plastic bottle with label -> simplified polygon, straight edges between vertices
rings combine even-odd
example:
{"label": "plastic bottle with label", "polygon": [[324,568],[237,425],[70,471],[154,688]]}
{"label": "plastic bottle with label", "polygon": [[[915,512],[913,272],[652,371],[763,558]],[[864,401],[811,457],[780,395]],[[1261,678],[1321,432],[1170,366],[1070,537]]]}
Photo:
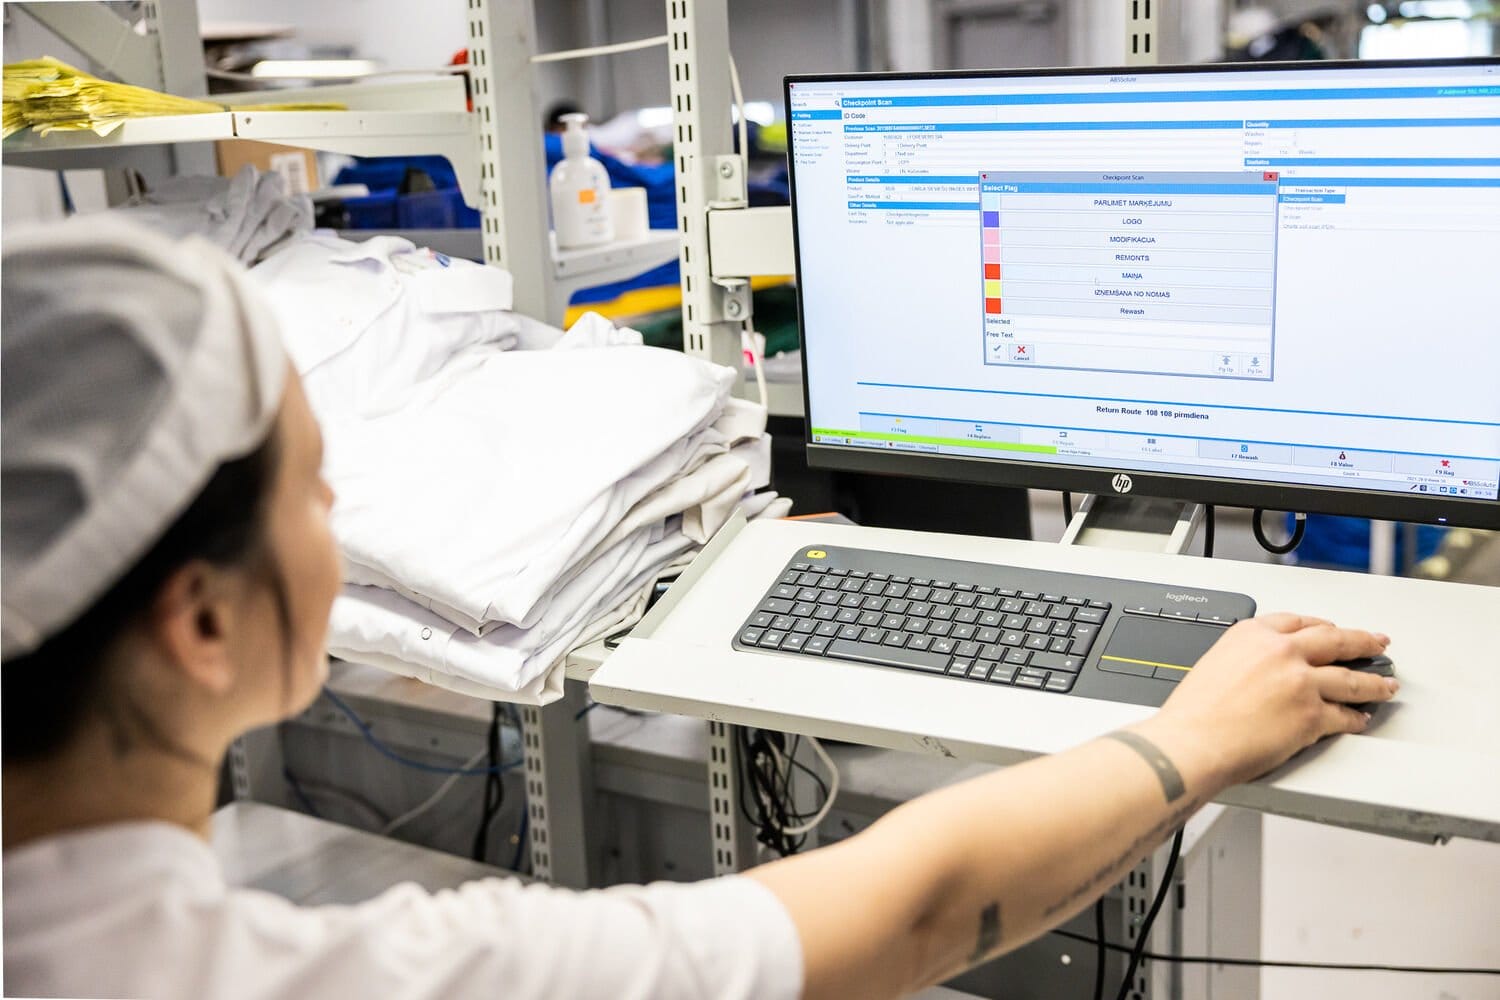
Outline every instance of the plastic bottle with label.
{"label": "plastic bottle with label", "polygon": [[574,249],[610,243],[614,240],[614,229],[609,206],[610,183],[604,165],[589,155],[589,145],[586,130],[587,114],[576,113],[560,116],[566,128],[562,135],[564,158],[553,169],[550,180],[550,197],[558,249]]}

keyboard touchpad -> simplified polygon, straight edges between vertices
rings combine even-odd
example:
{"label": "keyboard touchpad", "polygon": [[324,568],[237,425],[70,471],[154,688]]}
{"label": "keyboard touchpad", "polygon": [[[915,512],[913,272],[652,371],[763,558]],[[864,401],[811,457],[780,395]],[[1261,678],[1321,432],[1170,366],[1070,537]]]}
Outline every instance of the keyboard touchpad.
{"label": "keyboard touchpad", "polygon": [[1166,619],[1126,615],[1115,629],[1099,663],[1100,670],[1178,681],[1224,632],[1225,628]]}

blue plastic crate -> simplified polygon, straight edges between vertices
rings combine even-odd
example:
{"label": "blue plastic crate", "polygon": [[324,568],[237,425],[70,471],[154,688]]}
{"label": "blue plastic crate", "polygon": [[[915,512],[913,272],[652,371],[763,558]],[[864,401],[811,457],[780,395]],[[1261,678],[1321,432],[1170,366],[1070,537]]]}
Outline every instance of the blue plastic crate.
{"label": "blue plastic crate", "polygon": [[394,229],[398,226],[397,196],[394,191],[376,191],[367,196],[344,199],[343,203],[348,215],[349,229]]}
{"label": "blue plastic crate", "polygon": [[396,200],[397,225],[404,229],[439,229],[480,228],[480,213],[465,204],[457,187],[402,195]]}

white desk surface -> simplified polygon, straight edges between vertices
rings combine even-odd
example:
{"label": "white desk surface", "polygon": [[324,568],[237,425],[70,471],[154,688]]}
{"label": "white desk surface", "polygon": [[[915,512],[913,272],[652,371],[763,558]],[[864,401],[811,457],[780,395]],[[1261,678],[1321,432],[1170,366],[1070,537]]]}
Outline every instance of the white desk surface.
{"label": "white desk surface", "polygon": [[1068,748],[1151,714],[1148,708],[846,663],[733,650],[731,639],[795,551],[822,545],[864,548],[1243,592],[1255,598],[1260,611],[1293,610],[1388,633],[1402,689],[1394,702],[1381,706],[1368,733],[1326,740],[1261,780],[1226,791],[1218,801],[1280,814],[1426,840],[1458,836],[1500,843],[1500,591],[1492,588],[1190,557],[793,521],[752,522],[718,546],[712,543],[651,618],[592,674],[591,693],[601,702],[1002,764]]}

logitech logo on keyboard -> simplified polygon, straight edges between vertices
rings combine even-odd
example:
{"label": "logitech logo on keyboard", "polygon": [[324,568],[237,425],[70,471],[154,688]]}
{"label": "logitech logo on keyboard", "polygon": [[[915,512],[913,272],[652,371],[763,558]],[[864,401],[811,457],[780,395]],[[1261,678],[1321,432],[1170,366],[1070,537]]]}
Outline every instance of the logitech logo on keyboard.
{"label": "logitech logo on keyboard", "polygon": [[1201,595],[1182,593],[1166,592],[1164,596],[1169,600],[1180,603],[1182,602],[1207,603],[1209,599],[1205,596]]}

